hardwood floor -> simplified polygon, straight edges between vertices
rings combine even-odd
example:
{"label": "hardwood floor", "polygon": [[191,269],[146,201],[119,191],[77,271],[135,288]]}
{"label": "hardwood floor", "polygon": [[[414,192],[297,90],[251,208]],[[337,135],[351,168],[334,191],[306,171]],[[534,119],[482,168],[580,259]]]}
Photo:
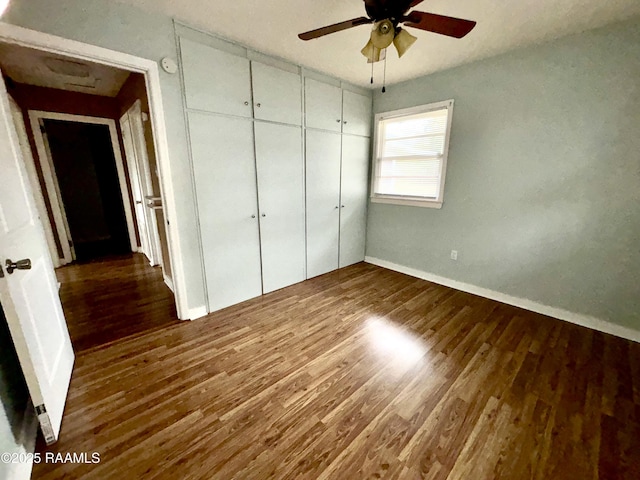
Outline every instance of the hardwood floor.
{"label": "hardwood floor", "polygon": [[56,270],[58,280],[61,284],[60,293],[74,350],[77,354],[85,350],[105,345],[119,340],[125,337],[180,323],[177,318],[174,298],[172,293],[164,283],[160,268],[152,268],[143,254],[130,254],[117,257],[109,257],[96,261],[65,266]]}
{"label": "hardwood floor", "polygon": [[99,464],[35,464],[33,478],[206,479],[350,479],[381,478],[414,479],[640,479],[640,345],[367,264],[358,264],[223,310],[198,321],[169,325],[78,354],[59,443],[45,450],[64,453],[99,452]]}

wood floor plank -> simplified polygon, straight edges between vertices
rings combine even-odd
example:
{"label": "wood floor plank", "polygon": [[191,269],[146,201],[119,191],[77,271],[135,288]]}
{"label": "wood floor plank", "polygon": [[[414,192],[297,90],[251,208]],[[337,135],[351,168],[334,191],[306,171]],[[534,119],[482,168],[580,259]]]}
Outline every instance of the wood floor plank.
{"label": "wood floor plank", "polygon": [[148,266],[140,255],[60,268],[61,296],[77,358],[58,444],[48,447],[39,439],[38,452],[99,452],[101,463],[41,463],[33,466],[33,479],[316,479],[334,480],[368,478],[453,480],[480,479],[640,479],[640,345],[530,312],[363,263],[333,272],[211,314],[195,322],[178,322],[172,300],[159,271]]}

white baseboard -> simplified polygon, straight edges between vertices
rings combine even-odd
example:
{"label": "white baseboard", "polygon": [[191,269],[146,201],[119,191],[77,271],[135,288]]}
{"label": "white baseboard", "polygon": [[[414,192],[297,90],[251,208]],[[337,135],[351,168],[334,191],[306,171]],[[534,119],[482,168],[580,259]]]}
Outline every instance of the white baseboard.
{"label": "white baseboard", "polygon": [[640,343],[640,331],[619,325],[591,316],[575,313],[559,308],[549,306],[527,299],[512,296],[492,290],[443,277],[420,270],[372,257],[366,256],[365,262],[445,286],[514,306],[589,328]]}
{"label": "white baseboard", "polygon": [[168,277],[169,276],[163,274],[163,278],[164,282],[168,287],[171,291],[175,293],[172,279]]}
{"label": "white baseboard", "polygon": [[202,317],[206,316],[208,313],[206,306],[200,306],[202,307],[198,307],[191,309],[189,309],[188,314],[188,319],[191,320],[195,320]]}
{"label": "white baseboard", "polygon": [[[21,446],[19,454],[33,454],[35,450],[35,445],[36,441],[38,424],[34,409],[30,401],[29,401],[25,408],[25,413],[19,435],[18,442]],[[29,462],[10,464],[7,477],[8,480],[29,480],[32,472],[33,462]]]}

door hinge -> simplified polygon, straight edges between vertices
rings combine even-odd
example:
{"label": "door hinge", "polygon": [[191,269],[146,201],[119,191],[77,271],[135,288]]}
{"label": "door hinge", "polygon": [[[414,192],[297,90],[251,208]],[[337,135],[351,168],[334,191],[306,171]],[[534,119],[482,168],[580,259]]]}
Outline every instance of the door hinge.
{"label": "door hinge", "polygon": [[68,242],[70,247],[73,248],[74,245],[72,240],[69,240]]}
{"label": "door hinge", "polygon": [[46,134],[46,131],[44,125],[42,125],[41,123],[40,128],[41,133]]}
{"label": "door hinge", "polygon": [[0,266],[0,278],[4,278],[5,274],[4,276],[4,272],[1,263]]}
{"label": "door hinge", "polygon": [[55,437],[51,422],[45,406],[46,405],[43,404],[35,406],[36,414],[40,424],[41,429],[47,445],[55,442]]}

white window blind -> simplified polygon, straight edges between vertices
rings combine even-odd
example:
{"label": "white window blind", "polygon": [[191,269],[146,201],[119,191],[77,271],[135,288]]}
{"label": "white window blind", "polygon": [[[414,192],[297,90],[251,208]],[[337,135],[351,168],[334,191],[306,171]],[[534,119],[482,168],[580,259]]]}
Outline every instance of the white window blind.
{"label": "white window blind", "polygon": [[446,157],[446,149],[448,142],[449,117],[452,102],[445,102],[436,108],[424,107],[428,111],[422,111],[399,115],[395,112],[387,117],[383,113],[378,122],[377,154],[373,190],[374,196],[407,197],[419,200],[441,201],[441,183]]}

